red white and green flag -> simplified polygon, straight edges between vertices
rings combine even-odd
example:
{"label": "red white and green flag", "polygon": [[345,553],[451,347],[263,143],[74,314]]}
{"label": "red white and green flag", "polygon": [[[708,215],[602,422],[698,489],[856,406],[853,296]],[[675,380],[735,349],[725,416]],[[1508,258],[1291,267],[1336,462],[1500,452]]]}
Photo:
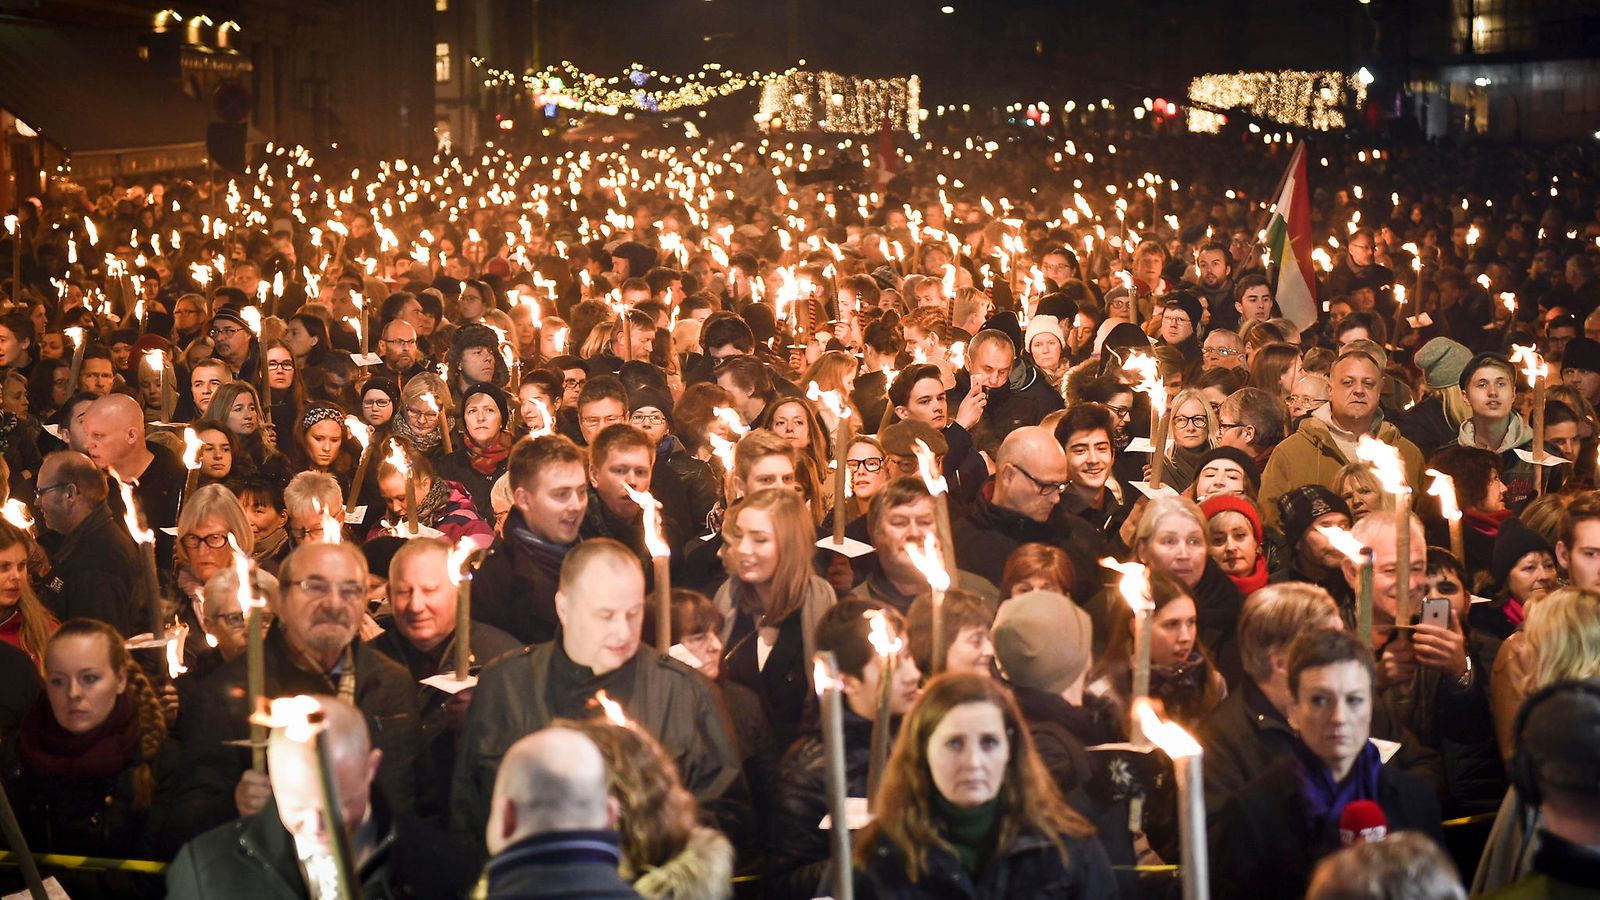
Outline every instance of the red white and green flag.
{"label": "red white and green flag", "polygon": [[1277,276],[1272,290],[1282,315],[1303,330],[1310,328],[1319,318],[1312,254],[1313,245],[1305,147],[1303,142],[1298,144],[1288,166],[1267,227],[1264,243]]}

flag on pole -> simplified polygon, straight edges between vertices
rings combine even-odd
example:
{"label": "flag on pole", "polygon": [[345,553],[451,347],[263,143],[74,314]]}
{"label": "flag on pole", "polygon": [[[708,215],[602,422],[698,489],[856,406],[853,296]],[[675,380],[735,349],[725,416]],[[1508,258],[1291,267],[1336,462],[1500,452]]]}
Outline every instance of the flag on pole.
{"label": "flag on pole", "polygon": [[1297,146],[1288,166],[1266,230],[1265,244],[1276,276],[1272,291],[1282,315],[1302,330],[1310,328],[1318,320],[1319,312],[1316,296],[1316,280],[1313,267],[1311,221],[1305,149],[1302,141]]}

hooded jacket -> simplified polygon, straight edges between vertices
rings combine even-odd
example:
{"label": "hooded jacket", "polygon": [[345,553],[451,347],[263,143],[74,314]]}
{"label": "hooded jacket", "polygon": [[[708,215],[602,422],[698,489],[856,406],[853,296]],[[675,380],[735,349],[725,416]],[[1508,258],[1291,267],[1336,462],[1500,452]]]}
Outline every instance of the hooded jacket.
{"label": "hooded jacket", "polygon": [[[1049,413],[1063,408],[1064,402],[1060,392],[1030,363],[1019,357],[1013,361],[1007,385],[987,391],[987,404],[981,417],[971,430],[972,442],[978,450],[993,456],[1007,435],[1018,428],[1038,424]],[[971,388],[970,374],[963,369],[955,374],[955,387],[947,392],[948,409],[956,410]]]}
{"label": "hooded jacket", "polygon": [[[1264,515],[1264,525],[1279,527],[1276,499],[1292,487],[1315,482],[1337,493],[1336,474],[1352,460],[1342,449],[1332,430],[1329,408],[1324,405],[1311,415],[1302,419],[1297,430],[1274,449],[1262,476],[1259,494],[1259,505]],[[1371,436],[1398,448],[1409,484],[1423,484],[1423,458],[1417,447],[1402,435],[1397,427],[1388,421],[1377,419]]]}
{"label": "hooded jacket", "polygon": [[[1506,487],[1504,502],[1508,508],[1519,509],[1534,496],[1534,468],[1532,463],[1523,460],[1514,452],[1518,449],[1532,451],[1533,431],[1520,414],[1512,413],[1506,432],[1499,446],[1491,449],[1500,459],[1501,477]],[[1457,443],[1466,447],[1477,447],[1474,421],[1469,418],[1459,427]],[[1551,467],[1546,474],[1546,491],[1553,490],[1555,473],[1561,470]]]}

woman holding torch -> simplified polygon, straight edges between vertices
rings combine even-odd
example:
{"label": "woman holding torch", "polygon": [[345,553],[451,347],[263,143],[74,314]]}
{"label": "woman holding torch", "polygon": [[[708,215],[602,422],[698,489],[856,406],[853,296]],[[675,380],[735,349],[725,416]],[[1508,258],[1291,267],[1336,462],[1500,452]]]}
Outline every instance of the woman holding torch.
{"label": "woman holding torch", "polygon": [[932,681],[907,716],[886,771],[874,820],[862,831],[854,854],[856,895],[861,898],[925,896],[936,890],[953,890],[964,896],[1004,896],[1019,888],[1038,898],[1111,898],[1118,895],[1110,865],[1088,822],[1068,807],[1034,751],[1032,739],[1009,693],[997,681],[975,673],[949,673]]}

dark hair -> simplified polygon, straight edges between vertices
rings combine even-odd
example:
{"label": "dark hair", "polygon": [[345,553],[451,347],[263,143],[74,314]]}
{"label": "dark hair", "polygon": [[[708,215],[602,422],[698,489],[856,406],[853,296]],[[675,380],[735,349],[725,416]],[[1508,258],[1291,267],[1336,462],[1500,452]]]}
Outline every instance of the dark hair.
{"label": "dark hair", "polygon": [[[701,592],[682,588],[674,588],[671,593],[672,639],[675,644],[687,637],[710,631],[719,631],[725,622],[726,616],[713,602]],[[646,626],[645,633],[652,634],[653,630]],[[647,616],[650,609],[655,604],[647,604]]]}
{"label": "dark hair", "polygon": [[840,673],[860,678],[868,665],[877,655],[869,640],[870,624],[867,613],[874,610],[882,612],[889,620],[889,625],[897,632],[904,633],[904,621],[898,612],[873,601],[849,598],[839,601],[829,608],[816,623],[814,641],[817,652],[834,652]]}
{"label": "dark hair", "polygon": [[1428,459],[1429,467],[1437,469],[1453,479],[1456,488],[1458,504],[1462,510],[1481,509],[1486,499],[1492,478],[1503,470],[1499,455],[1488,450],[1452,443],[1435,451]]}
{"label": "dark hair", "polygon": [[1375,690],[1377,682],[1377,670],[1372,653],[1365,645],[1345,631],[1332,629],[1317,629],[1300,635],[1290,647],[1287,666],[1288,681],[1291,697],[1297,697],[1301,674],[1308,669],[1320,668],[1347,662],[1358,662],[1365,669]]}
{"label": "dark hair", "polygon": [[1073,434],[1103,430],[1108,437],[1114,436],[1116,430],[1113,415],[1105,405],[1095,402],[1085,402],[1076,404],[1069,408],[1056,424],[1054,431],[1054,435],[1058,443],[1065,447]]}
{"label": "dark hair", "polygon": [[910,505],[932,497],[925,484],[919,476],[902,476],[891,479],[869,502],[868,518],[869,533],[875,530],[886,511],[893,508]]}
{"label": "dark hair", "polygon": [[1342,336],[1350,330],[1359,328],[1367,331],[1369,339],[1382,346],[1386,345],[1389,334],[1386,320],[1371,310],[1356,310],[1343,318],[1334,329],[1333,337],[1337,343]]}
{"label": "dark hair", "polygon": [[576,403],[577,408],[602,400],[612,399],[620,402],[626,412],[628,405],[627,392],[619,378],[609,375],[599,375],[586,380],[581,390]]}
{"label": "dark hair", "polygon": [[1245,387],[1231,394],[1222,402],[1236,409],[1241,423],[1254,427],[1257,436],[1254,446],[1263,447],[1274,447],[1284,439],[1288,416],[1287,406],[1281,397],[1256,387]]}
{"label": "dark hair", "polygon": [[305,361],[308,367],[320,366],[331,353],[331,344],[327,325],[321,317],[309,312],[300,312],[290,318],[290,323],[299,322],[311,337],[317,341],[308,353]]}
{"label": "dark hair", "polygon": [[714,378],[719,379],[726,374],[743,390],[767,404],[772,402],[777,396],[770,373],[764,363],[752,356],[734,356],[723,359],[714,370]]}
{"label": "dark hair", "polygon": [[619,450],[640,449],[645,451],[653,466],[655,444],[643,431],[625,422],[619,422],[607,426],[601,429],[590,443],[590,456],[597,468],[603,465],[612,452]]}
{"label": "dark hair", "polygon": [[733,313],[717,312],[708,317],[704,323],[701,338],[701,346],[709,353],[721,347],[730,345],[743,354],[753,353],[755,346],[754,334],[749,325],[741,318]]}
{"label": "dark hair", "polygon": [[283,487],[275,482],[258,476],[230,480],[230,486],[242,505],[254,501],[280,511],[286,510]]}
{"label": "dark hair", "polygon": [[[1267,287],[1270,291],[1271,285],[1267,278],[1258,273],[1253,272],[1241,276],[1235,283],[1233,294],[1234,303],[1240,303],[1247,289],[1254,287]],[[1230,272],[1233,266],[1231,255],[1229,254]]]}
{"label": "dark hair", "polygon": [[1426,567],[1426,575],[1448,574],[1452,575],[1466,588],[1470,589],[1466,573],[1461,561],[1457,560],[1453,553],[1445,548],[1431,545],[1427,548]]}

